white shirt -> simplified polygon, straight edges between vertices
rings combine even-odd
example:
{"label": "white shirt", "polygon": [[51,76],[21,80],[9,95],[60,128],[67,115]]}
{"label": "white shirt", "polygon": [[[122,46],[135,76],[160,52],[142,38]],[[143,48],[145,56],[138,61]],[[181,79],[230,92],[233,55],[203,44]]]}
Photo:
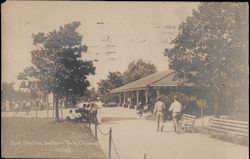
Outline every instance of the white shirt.
{"label": "white shirt", "polygon": [[103,102],[99,101],[97,102],[96,103],[97,109],[101,109],[103,104],[101,103]]}
{"label": "white shirt", "polygon": [[19,104],[15,104],[15,107],[16,109],[19,108]]}
{"label": "white shirt", "polygon": [[79,113],[75,113],[75,115],[77,118],[81,117],[81,114]]}
{"label": "white shirt", "polygon": [[171,105],[169,109],[169,111],[172,111],[174,113],[181,112],[182,107],[180,101],[179,103],[176,99]]}
{"label": "white shirt", "polygon": [[160,101],[157,101],[155,104],[154,110],[154,114],[157,112],[163,112],[165,108],[165,107],[164,103]]}
{"label": "white shirt", "polygon": [[77,118],[75,114],[73,112],[69,114],[69,118],[73,120],[73,119]]}

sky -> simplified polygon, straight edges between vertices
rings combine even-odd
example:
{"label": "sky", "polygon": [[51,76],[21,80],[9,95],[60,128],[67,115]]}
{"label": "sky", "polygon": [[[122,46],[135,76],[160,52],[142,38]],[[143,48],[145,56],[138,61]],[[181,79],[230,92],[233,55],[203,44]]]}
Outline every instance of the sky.
{"label": "sky", "polygon": [[81,26],[78,31],[83,35],[83,43],[89,47],[87,53],[83,53],[82,58],[89,60],[95,60],[94,64],[96,68],[96,75],[87,77],[93,87],[97,88],[97,82],[107,77],[109,71],[117,71],[124,72],[128,67],[129,61],[141,59],[153,63],[157,68],[158,71],[168,70],[168,59],[163,54],[165,48],[171,47],[170,42],[178,35],[178,25],[185,21],[186,17],[192,15],[192,10],[197,8],[200,3],[194,2],[110,2],[98,1],[92,2],[72,1],[56,1],[52,2],[46,1],[24,1],[20,2],[16,1],[9,1],[1,5],[2,27],[2,81],[8,82],[12,81],[16,83],[15,87],[17,88],[20,82],[17,79],[17,75],[25,68],[31,65],[31,51],[33,48],[31,35],[39,32],[43,32],[47,33],[65,24],[75,21],[81,21]]}

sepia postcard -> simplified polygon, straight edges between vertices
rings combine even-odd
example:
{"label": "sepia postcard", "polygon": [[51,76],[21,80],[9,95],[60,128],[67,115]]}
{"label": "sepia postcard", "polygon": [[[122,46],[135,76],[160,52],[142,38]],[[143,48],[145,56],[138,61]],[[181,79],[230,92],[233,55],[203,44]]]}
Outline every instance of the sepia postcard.
{"label": "sepia postcard", "polygon": [[249,159],[249,17],[249,7],[247,2],[198,2],[136,1],[132,2],[124,1],[7,1],[1,4],[1,64],[2,68],[1,89],[1,158],[71,158],[94,159]]}

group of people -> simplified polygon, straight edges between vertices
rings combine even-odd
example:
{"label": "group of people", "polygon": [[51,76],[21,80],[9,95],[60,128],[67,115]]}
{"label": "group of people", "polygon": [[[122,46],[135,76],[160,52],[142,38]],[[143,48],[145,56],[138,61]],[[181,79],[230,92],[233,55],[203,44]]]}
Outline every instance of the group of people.
{"label": "group of people", "polygon": [[[174,131],[178,134],[182,132],[182,129],[181,131],[179,121],[180,119],[182,110],[182,106],[180,102],[178,100],[178,96],[175,95],[174,98],[174,102],[172,103],[171,104],[168,111],[170,111],[172,114],[173,123],[174,127]],[[164,102],[163,101],[162,102],[160,97],[158,97],[156,101],[153,113],[153,117],[156,118],[157,123],[157,127],[156,131],[163,131],[164,125],[164,112],[166,111]]]}
{"label": "group of people", "polygon": [[80,108],[74,110],[69,110],[69,114],[66,118],[67,121],[72,122],[85,122],[89,121],[90,122],[94,122],[101,123],[101,113],[103,104],[100,97],[97,97],[97,100],[94,102],[89,102],[86,104],[82,104],[84,105]]}
{"label": "group of people", "polygon": [[3,110],[8,111],[14,111],[14,114],[18,114],[19,111],[24,111],[28,112],[29,111],[31,107],[31,103],[28,101],[20,101],[22,102],[18,101],[12,101],[6,100],[4,103],[4,107],[5,109]]}

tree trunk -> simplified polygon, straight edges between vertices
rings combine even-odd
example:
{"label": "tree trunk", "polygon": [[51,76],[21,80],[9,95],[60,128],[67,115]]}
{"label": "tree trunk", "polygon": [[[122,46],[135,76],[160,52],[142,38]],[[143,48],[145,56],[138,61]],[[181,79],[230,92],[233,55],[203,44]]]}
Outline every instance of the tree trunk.
{"label": "tree trunk", "polygon": [[215,96],[214,103],[214,115],[217,119],[218,118],[220,117],[219,112],[220,114],[219,109],[218,100],[217,96]]}
{"label": "tree trunk", "polygon": [[61,120],[59,118],[59,100],[57,96],[55,96],[55,116],[57,121]]}

